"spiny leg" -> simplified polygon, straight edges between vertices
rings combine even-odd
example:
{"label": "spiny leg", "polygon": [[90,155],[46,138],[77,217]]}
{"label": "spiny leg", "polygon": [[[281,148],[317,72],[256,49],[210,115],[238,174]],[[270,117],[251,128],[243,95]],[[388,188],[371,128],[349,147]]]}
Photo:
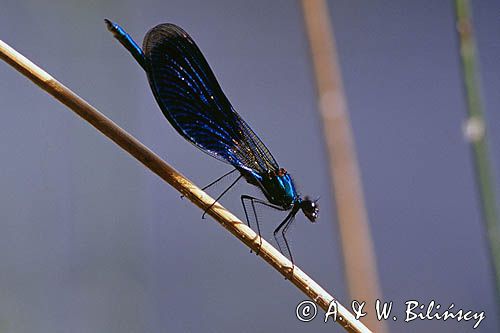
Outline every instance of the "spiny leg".
{"label": "spiny leg", "polygon": [[261,252],[260,251],[262,244],[262,239],[261,235],[260,226],[258,219],[257,212],[256,212],[254,200],[251,200],[252,209],[254,214],[255,219],[257,227],[259,239],[259,246],[256,252],[256,256],[257,255]]}
{"label": "spiny leg", "polygon": [[[259,239],[259,248],[256,252],[256,255],[258,255],[262,244],[261,234],[260,230],[260,226],[258,220],[258,219],[255,208],[254,201],[255,199],[257,199],[247,195],[242,195],[241,198],[242,205],[244,209],[245,216],[248,227],[251,228],[250,221],[249,217],[248,216],[247,208],[245,202],[245,200],[249,200],[251,203],[257,228]],[[252,250],[249,251],[252,252]]]}
{"label": "spiny leg", "polygon": [[[245,203],[245,198],[246,200],[248,196],[244,195],[243,194],[240,198],[242,205],[244,209],[245,216],[245,220],[248,227],[251,228],[250,223],[250,219],[249,221],[247,209]],[[253,252],[251,248],[250,251],[251,254]],[[260,236],[260,229],[259,231],[259,238]]]}
{"label": "spiny leg", "polygon": [[294,262],[292,254],[287,240],[285,235],[288,229],[294,220],[295,216],[292,216],[287,223],[286,223],[281,232],[283,240],[285,241],[285,244],[287,248],[288,253],[289,253],[292,264],[294,267]]}
{"label": "spiny leg", "polygon": [[242,205],[244,209],[246,221],[248,226],[251,227],[250,224],[250,220],[248,216],[248,213],[247,208],[245,203],[247,200],[251,202],[251,204],[253,212],[257,227],[257,230],[259,238],[259,247],[257,251],[256,250],[256,255],[258,255],[262,244],[262,240],[261,236],[260,225],[258,221],[258,217],[256,211],[255,205],[256,203],[275,209],[283,211],[284,210],[282,207],[271,204],[258,198],[253,197],[246,195],[242,195],[241,198]]}
{"label": "spiny leg", "polygon": [[[218,182],[222,180],[224,178],[228,176],[234,172],[238,170],[237,169],[233,169],[222,176],[218,178],[202,188],[201,189],[201,190],[205,190],[214,185]],[[181,198],[184,198],[184,195],[181,195]]]}
{"label": "spiny leg", "polygon": [[[292,217],[292,212],[290,212],[274,231],[273,234],[274,237],[279,249],[282,254],[284,254],[283,248],[281,244],[280,240],[278,237],[278,232],[280,232],[283,227],[289,222]],[[285,238],[285,244],[287,252],[286,256],[290,257],[290,259],[293,265],[293,260],[287,243]]]}
{"label": "spiny leg", "polygon": [[206,214],[215,204],[217,202],[221,199],[223,195],[233,187],[242,177],[242,175],[240,175],[231,185],[220,194],[210,206],[206,209],[202,215],[202,219],[204,219]]}
{"label": "spiny leg", "polygon": [[248,199],[248,200],[252,200],[253,198],[246,195],[242,195],[240,198],[242,205],[244,209],[245,216],[247,225],[250,229],[251,228],[250,223],[250,221],[248,217],[247,209],[245,204],[245,200]]}
{"label": "spiny leg", "polygon": [[292,264],[291,271],[291,276],[293,275],[294,265],[295,267],[294,262],[292,254],[287,240],[285,234],[292,222],[294,221],[295,215],[298,212],[294,209],[293,209],[280,224],[274,231],[273,233],[275,240],[278,245],[280,252],[284,254],[283,249],[278,238],[278,232],[282,231],[281,232],[281,235],[284,241],[286,250],[286,254],[288,255],[290,260]]}
{"label": "spiny leg", "polygon": [[228,176],[236,171],[237,171],[237,169],[233,169],[222,176],[218,178],[209,184],[203,187],[202,190],[205,190],[210,187],[214,185],[218,182],[224,178]]}

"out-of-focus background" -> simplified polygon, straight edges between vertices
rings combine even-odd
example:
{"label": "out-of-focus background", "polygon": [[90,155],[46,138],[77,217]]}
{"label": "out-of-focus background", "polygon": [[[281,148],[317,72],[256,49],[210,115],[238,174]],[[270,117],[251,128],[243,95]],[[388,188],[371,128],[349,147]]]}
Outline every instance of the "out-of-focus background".
{"label": "out-of-focus background", "polygon": [[[149,171],[6,64],[0,63],[0,324],[0,332],[184,332],[343,331],[336,325],[323,323],[320,318],[305,324],[295,319],[295,306],[305,297],[213,221],[201,219],[201,212]],[[498,309],[475,185],[470,149],[461,132],[466,113],[452,1],[361,1],[333,0],[329,2],[360,165],[384,299],[393,301],[398,321],[388,322],[392,332],[470,332],[474,323],[436,320],[404,323],[404,302],[412,299],[487,313],[476,332],[498,332]],[[214,1],[174,0],[74,1],[2,0],[0,6],[0,37],[101,110],[201,186],[230,170],[227,166],[202,153],[181,138],[164,119],[152,96],[144,72],[104,28],[104,17],[117,21],[140,43],[147,30],[158,23],[173,22],[183,27],[198,43],[233,105],[265,142],[281,165],[293,175],[301,193],[320,197],[321,217],[314,226],[299,217],[290,235],[296,262],[342,302],[349,305],[322,132],[318,113],[312,65],[299,1]],[[474,25],[480,54],[483,94],[494,168],[500,166],[499,59],[500,2],[485,0],[473,2]],[[239,194],[258,195],[258,191],[242,182],[221,202],[242,218]],[[269,239],[282,214],[263,211],[264,236]]]}

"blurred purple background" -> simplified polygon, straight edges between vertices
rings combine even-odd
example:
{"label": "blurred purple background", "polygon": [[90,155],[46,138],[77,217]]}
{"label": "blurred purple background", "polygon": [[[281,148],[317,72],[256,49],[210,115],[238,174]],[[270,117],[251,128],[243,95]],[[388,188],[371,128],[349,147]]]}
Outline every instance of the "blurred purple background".
{"label": "blurred purple background", "polygon": [[[0,332],[184,332],[343,331],[318,319],[304,324],[295,319],[295,306],[305,297],[213,221],[201,221],[201,211],[101,135],[4,63],[0,63],[0,153],[3,158],[0,173]],[[461,78],[452,1],[329,1],[364,186],[369,217],[377,254],[384,299],[393,301],[398,321],[389,323],[392,332],[471,332],[473,322],[427,321],[403,322],[404,302],[412,299],[486,312],[486,318],[475,332],[499,332],[498,313],[476,191],[469,147],[461,133],[466,113]],[[302,193],[321,197],[321,218],[314,226],[299,217],[290,235],[296,262],[342,302],[348,304],[335,218],[308,47],[300,5],[298,1],[66,1],[2,0],[0,15],[0,38],[33,60],[159,154],[199,185],[205,185],[230,169],[184,141],[164,119],[153,98],[143,71],[105,29],[103,18],[116,20],[140,43],[147,30],[158,23],[173,22],[183,27],[198,43],[235,108],[267,144],[280,164],[290,171]],[[494,170],[500,165],[500,114],[495,111],[500,103],[499,1],[474,1],[474,20],[482,71],[483,94]],[[242,218],[239,195],[259,193],[242,182],[221,202]],[[264,236],[269,239],[282,214],[263,212]]]}

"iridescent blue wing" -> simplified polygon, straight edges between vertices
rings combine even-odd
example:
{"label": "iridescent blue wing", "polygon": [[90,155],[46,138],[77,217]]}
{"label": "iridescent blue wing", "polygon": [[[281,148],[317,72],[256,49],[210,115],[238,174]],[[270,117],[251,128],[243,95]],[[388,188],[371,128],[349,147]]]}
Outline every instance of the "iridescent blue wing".
{"label": "iridescent blue wing", "polygon": [[162,24],[153,28],[147,33],[143,42],[143,48],[146,58],[147,75],[154,95],[164,115],[178,132],[191,143],[210,155],[233,166],[260,173],[278,169],[277,163],[267,148],[247,124],[234,110],[224,94],[207,62],[199,49],[187,33],[178,26],[171,24]]}

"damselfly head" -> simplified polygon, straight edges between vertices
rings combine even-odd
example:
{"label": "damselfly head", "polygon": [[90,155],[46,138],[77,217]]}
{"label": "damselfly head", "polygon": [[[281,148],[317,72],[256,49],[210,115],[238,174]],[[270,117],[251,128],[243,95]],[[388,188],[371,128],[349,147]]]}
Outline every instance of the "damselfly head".
{"label": "damselfly head", "polygon": [[314,223],[316,220],[318,216],[319,212],[319,207],[317,203],[317,200],[311,200],[310,198],[306,197],[301,201],[300,205],[300,209],[301,208],[304,214],[310,221]]}

